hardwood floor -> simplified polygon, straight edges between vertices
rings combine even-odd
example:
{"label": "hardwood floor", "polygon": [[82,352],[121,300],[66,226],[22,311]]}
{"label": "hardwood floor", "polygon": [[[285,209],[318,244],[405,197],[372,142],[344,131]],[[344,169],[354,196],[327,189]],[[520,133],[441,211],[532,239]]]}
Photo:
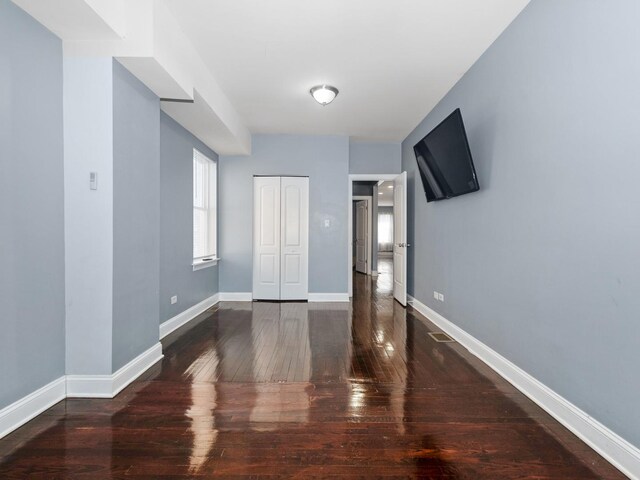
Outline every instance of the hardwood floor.
{"label": "hardwood floor", "polygon": [[166,339],[164,360],[112,400],[71,399],[63,401],[0,441],[0,478],[175,478],[222,477],[375,478],[379,477],[453,479],[616,479],[624,476],[459,345],[434,342],[426,333],[437,330],[415,311],[404,309],[391,298],[390,270],[384,271],[377,279],[358,274],[354,278],[354,302],[348,304],[265,303],[221,303],[216,311],[204,313],[201,322]]}

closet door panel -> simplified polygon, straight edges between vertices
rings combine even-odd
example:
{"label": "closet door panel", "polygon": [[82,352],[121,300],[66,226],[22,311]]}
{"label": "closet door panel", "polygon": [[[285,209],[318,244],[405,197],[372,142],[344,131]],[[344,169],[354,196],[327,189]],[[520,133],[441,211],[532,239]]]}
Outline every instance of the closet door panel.
{"label": "closet door panel", "polygon": [[309,179],[305,177],[281,177],[281,184],[281,292],[280,299],[285,300],[308,300],[308,211]]}
{"label": "closet door panel", "polygon": [[253,299],[278,300],[280,296],[281,219],[280,210],[280,204],[281,198],[279,177],[254,177],[254,219],[253,240],[254,244],[253,253]]}

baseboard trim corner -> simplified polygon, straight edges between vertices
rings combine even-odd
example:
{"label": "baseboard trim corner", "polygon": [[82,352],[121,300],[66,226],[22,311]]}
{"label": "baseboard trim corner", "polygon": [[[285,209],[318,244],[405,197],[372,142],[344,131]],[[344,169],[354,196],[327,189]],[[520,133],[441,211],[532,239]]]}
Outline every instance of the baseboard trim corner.
{"label": "baseboard trim corner", "polygon": [[623,473],[632,479],[640,480],[640,450],[538,380],[456,325],[412,296],[408,296],[408,303],[418,312],[440,328],[509,382],[520,391],[552,416]]}
{"label": "baseboard trim corner", "polygon": [[112,396],[115,396],[151,367],[164,357],[162,350],[162,344],[158,341],[157,343],[122,367],[113,374],[113,379]]}
{"label": "baseboard trim corner", "polygon": [[162,349],[162,344],[159,342],[110,375],[66,375],[66,396],[69,398],[113,398],[149,368],[163,358]]}
{"label": "baseboard trim corner", "polygon": [[308,293],[308,302],[349,302],[349,293]]}
{"label": "baseboard trim corner", "polygon": [[159,339],[162,339],[171,333],[189,322],[199,315],[219,302],[220,293],[216,293],[195,305],[189,308],[161,324],[159,328]]}
{"label": "baseboard trim corner", "polygon": [[249,302],[253,300],[252,296],[252,292],[219,292],[219,301],[244,302]]}
{"label": "baseboard trim corner", "polygon": [[0,439],[4,437],[29,421],[41,413],[65,398],[65,375],[49,383],[16,401],[0,410]]}

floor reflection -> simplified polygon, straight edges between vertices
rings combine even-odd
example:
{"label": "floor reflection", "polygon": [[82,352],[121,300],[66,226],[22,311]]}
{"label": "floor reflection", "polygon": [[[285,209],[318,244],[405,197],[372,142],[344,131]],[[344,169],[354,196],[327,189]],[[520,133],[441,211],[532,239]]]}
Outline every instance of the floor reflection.
{"label": "floor reflection", "polygon": [[164,360],[113,400],[66,400],[0,442],[0,478],[194,478],[219,476],[342,477],[370,478],[384,476],[428,478],[623,478],[587,447],[457,344],[437,344],[426,335],[431,328],[391,298],[391,267],[382,259],[378,278],[354,275],[354,300],[349,304],[265,303],[223,303],[190,328],[167,339]]}
{"label": "floor reflection", "polygon": [[219,361],[216,350],[212,349],[194,361],[187,369],[185,373],[190,376],[191,388],[191,406],[187,409],[185,414],[190,420],[191,424],[189,429],[193,437],[193,445],[190,457],[189,472],[194,474],[198,472],[207,459],[210,452],[216,441],[218,434],[214,415],[214,411],[217,406],[217,395],[215,379]]}

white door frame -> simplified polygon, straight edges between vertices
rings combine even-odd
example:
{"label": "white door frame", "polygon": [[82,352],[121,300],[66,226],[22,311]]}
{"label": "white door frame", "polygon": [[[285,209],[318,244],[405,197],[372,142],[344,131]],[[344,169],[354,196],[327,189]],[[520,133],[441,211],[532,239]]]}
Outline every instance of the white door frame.
{"label": "white door frame", "polygon": [[348,216],[348,240],[347,244],[348,252],[347,262],[348,290],[349,297],[353,297],[352,259],[353,253],[352,247],[353,223],[353,181],[393,181],[400,173],[394,174],[348,174],[348,203],[349,207]]}
{"label": "white door frame", "polygon": [[[353,201],[367,201],[367,263],[366,274],[370,276],[372,272],[371,268],[372,258],[372,212],[373,196],[352,196],[352,210],[353,208]],[[351,238],[351,243],[353,240]]]}

